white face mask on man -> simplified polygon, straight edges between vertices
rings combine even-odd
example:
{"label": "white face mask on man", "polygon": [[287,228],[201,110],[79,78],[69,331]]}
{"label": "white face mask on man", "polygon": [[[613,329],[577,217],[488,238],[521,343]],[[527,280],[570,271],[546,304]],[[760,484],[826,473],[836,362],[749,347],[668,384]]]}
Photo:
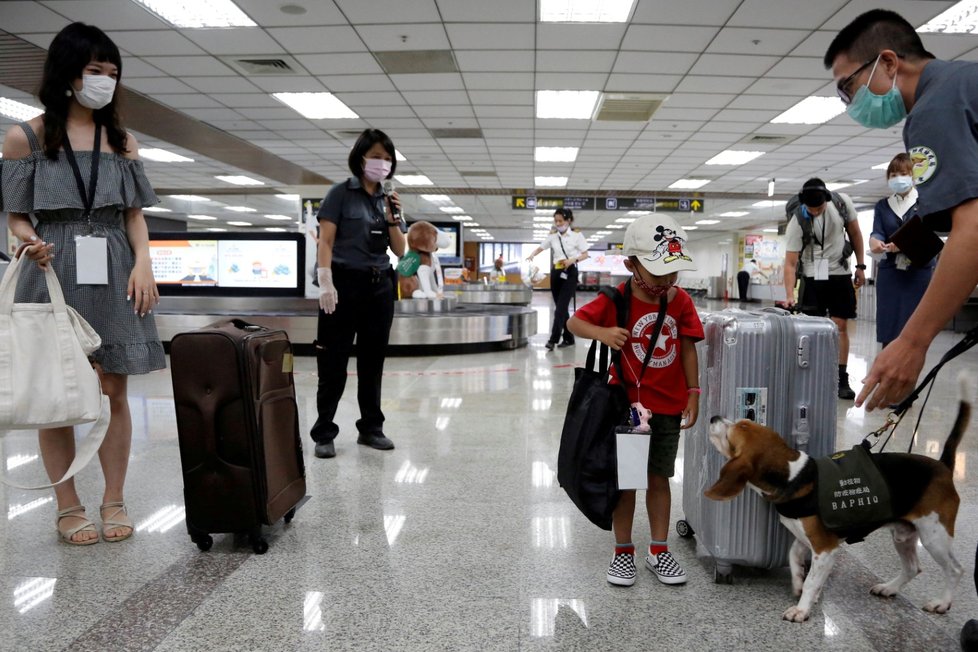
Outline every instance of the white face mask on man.
{"label": "white face mask on man", "polygon": [[80,105],[93,110],[97,110],[106,106],[112,101],[117,84],[116,80],[111,77],[104,75],[82,75],[82,89],[74,92],[75,96]]}

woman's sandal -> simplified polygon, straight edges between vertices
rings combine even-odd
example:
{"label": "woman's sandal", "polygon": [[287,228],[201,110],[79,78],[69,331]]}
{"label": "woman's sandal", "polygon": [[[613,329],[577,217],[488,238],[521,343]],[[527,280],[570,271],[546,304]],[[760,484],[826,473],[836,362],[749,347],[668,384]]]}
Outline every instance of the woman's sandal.
{"label": "woman's sandal", "polygon": [[[99,540],[98,536],[98,531],[94,523],[85,516],[85,508],[81,505],[77,505],[57,512],[56,525],[59,535],[66,544],[82,546],[96,544]],[[62,530],[59,525],[61,520],[67,517],[73,517],[85,520],[81,525],[67,530]],[[73,536],[78,533],[85,530],[89,530],[95,533],[96,537],[80,541],[71,540]]]}
{"label": "woman's sandal", "polygon": [[[124,540],[132,536],[134,529],[133,524],[127,513],[124,503],[120,501],[102,504],[99,511],[102,515],[102,538],[108,542],[116,542]],[[129,530],[126,534],[112,537],[108,536],[105,531],[120,528],[128,528]],[[107,517],[105,514],[105,509],[116,508]]]}

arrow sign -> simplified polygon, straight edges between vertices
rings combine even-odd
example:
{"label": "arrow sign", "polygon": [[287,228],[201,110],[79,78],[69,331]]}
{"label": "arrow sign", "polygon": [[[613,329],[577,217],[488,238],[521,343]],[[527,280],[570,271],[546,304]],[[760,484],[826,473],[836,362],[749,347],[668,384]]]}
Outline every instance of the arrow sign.
{"label": "arrow sign", "polygon": [[702,209],[702,202],[699,201],[694,199],[690,204],[691,210],[698,212]]}

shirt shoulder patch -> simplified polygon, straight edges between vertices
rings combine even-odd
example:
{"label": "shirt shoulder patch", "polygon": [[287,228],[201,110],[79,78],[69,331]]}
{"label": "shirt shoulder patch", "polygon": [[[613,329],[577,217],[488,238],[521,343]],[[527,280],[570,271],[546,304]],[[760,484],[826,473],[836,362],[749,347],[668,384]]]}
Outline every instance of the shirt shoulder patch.
{"label": "shirt shoulder patch", "polygon": [[938,163],[938,159],[935,153],[931,148],[924,146],[915,146],[910,148],[908,152],[911,158],[913,166],[912,173],[914,180],[918,185],[926,183],[937,171]]}

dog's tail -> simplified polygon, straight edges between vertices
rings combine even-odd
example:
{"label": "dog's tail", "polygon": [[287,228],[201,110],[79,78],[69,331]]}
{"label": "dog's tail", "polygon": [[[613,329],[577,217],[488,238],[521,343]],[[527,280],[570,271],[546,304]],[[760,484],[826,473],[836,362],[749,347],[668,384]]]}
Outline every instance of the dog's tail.
{"label": "dog's tail", "polygon": [[958,375],[959,393],[959,406],[958,413],[939,460],[949,469],[953,472],[957,448],[969,423],[971,414],[971,402],[975,392],[974,384],[975,380],[974,375],[967,371],[963,371]]}

